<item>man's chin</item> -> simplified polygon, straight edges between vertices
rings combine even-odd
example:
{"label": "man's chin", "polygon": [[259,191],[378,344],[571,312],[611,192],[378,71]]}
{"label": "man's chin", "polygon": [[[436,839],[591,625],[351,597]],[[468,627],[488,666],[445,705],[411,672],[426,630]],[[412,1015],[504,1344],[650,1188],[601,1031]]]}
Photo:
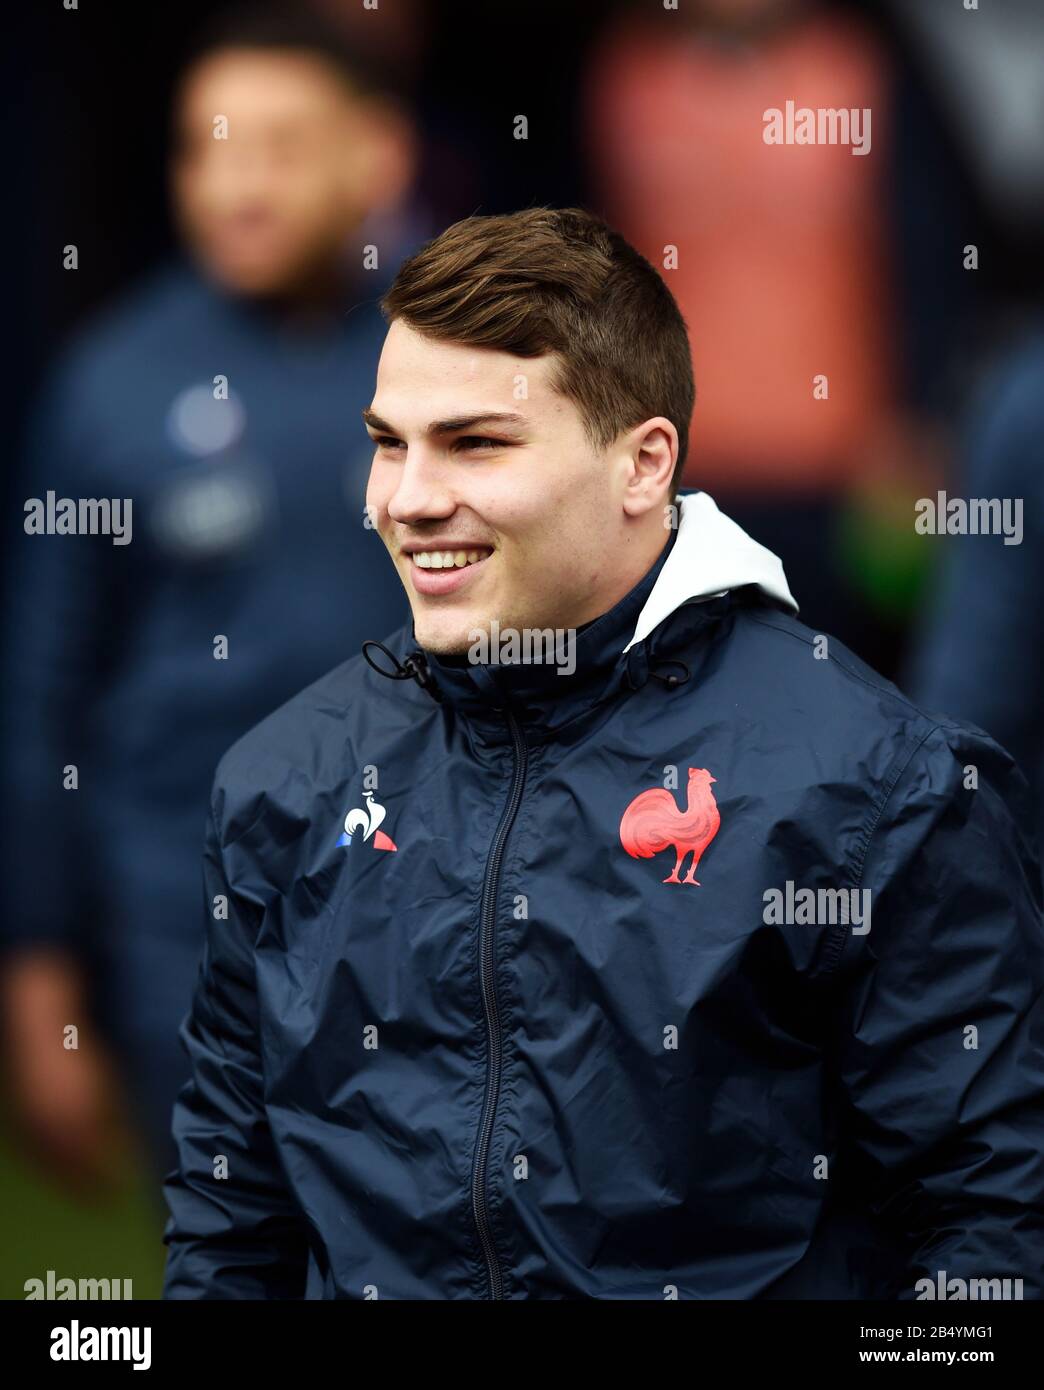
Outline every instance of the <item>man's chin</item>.
{"label": "man's chin", "polygon": [[450,624],[419,617],[415,613],[413,623],[415,636],[419,646],[428,653],[440,657],[454,657],[467,655],[475,640],[475,629],[478,623],[463,625],[459,623]]}

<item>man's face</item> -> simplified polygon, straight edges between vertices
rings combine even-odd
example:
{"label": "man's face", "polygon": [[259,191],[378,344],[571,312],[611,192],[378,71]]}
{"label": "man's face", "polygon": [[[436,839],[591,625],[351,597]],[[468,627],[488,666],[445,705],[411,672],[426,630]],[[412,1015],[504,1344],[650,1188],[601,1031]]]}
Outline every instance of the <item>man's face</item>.
{"label": "man's face", "polygon": [[[321,58],[292,52],[232,49],[205,57],[187,76],[176,111],[176,146],[172,172],[173,193],[180,226],[193,252],[217,279],[235,292],[260,295],[288,291],[334,257],[350,228],[360,220],[371,197],[373,144],[364,108]],[[214,122],[219,116],[227,119],[227,130]]]}
{"label": "man's face", "polygon": [[501,628],[573,628],[605,612],[633,583],[620,580],[629,536],[620,497],[626,485],[627,451],[596,453],[585,433],[577,406],[549,387],[553,357],[523,358],[502,351],[428,339],[397,318],[388,331],[378,369],[376,395],[364,418],[376,447],[367,490],[367,505],[409,596],[417,639],[429,652],[463,654],[495,617]]}

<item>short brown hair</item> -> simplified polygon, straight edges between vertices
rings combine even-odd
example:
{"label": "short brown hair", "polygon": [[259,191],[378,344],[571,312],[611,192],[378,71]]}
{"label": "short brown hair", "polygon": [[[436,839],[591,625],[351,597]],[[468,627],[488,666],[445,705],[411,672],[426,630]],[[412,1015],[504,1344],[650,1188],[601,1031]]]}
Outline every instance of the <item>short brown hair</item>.
{"label": "short brown hair", "polygon": [[650,263],[600,219],[580,208],[537,207],[506,215],[472,216],[455,223],[405,261],[379,306],[389,324],[397,318],[432,338],[494,348],[527,357],[554,351],[560,360],[552,381],[554,388],[577,405],[593,447],[604,451],[623,431],[659,414],[676,425],[680,447],[671,485],[672,498],[680,482],[687,452],[689,425],[695,398],[689,341],[685,321],[666,283]]}

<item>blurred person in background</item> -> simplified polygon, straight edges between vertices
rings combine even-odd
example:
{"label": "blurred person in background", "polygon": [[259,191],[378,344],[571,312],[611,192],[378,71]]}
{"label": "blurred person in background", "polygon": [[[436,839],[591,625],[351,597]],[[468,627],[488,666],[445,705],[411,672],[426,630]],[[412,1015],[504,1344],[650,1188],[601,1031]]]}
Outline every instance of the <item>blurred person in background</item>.
{"label": "blurred person in background", "polygon": [[[425,231],[410,208],[417,142],[408,110],[332,28],[304,12],[259,6],[227,15],[203,36],[181,80],[174,113],[171,183],[176,219],[188,253],[79,332],[54,367],[38,405],[19,497],[130,499],[130,544],[108,535],[23,534],[22,519],[9,555],[3,743],[7,759],[3,1003],[9,1086],[31,1150],[52,1174],[82,1191],[105,1185],[119,1141],[121,1093],[158,1177],[173,1163],[172,1103],[188,1071],[176,1032],[190,997],[202,942],[200,846],[212,773],[219,756],[246,728],[374,635],[399,626],[407,608],[363,515],[369,453],[361,451],[357,413],[367,399],[384,331],[375,300]],[[68,1047],[68,1026],[80,1030],[79,1047]]]}
{"label": "blurred person in background", "polygon": [[911,646],[906,688],[924,705],[978,725],[1011,753],[1028,779],[1034,795],[1037,838],[1044,864],[1044,452],[1044,324],[1043,320],[999,357],[971,402],[958,468],[948,486],[951,497],[1022,500],[1022,520],[1018,543],[1008,544],[997,534],[946,534],[933,539],[940,563],[937,582]]}
{"label": "blurred person in background", "polygon": [[[709,490],[729,514],[782,559],[807,622],[840,637],[886,675],[894,671],[920,556],[911,525],[913,499],[938,478],[945,458],[935,391],[969,306],[970,279],[962,275],[962,185],[919,97],[899,80],[891,49],[860,15],[814,0],[694,0],[675,11],[628,7],[594,51],[585,79],[585,137],[595,201],[606,217],[662,271],[691,328],[697,397],[685,484]],[[794,108],[870,111],[859,152],[854,144],[765,143],[765,112]],[[677,246],[677,265],[664,265],[666,247]]]}

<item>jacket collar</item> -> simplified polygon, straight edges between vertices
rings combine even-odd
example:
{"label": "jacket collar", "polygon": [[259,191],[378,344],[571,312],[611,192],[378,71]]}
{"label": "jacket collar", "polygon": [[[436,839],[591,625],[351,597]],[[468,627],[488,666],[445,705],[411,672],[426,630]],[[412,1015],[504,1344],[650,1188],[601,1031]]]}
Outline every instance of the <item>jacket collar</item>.
{"label": "jacket collar", "polygon": [[673,549],[648,600],[638,618],[635,630],[624,651],[648,637],[660,623],[685,603],[719,595],[736,587],[754,584],[765,596],[796,614],[799,607],[788,587],[781,560],[722,512],[706,491],[679,495],[678,543]]}
{"label": "jacket collar", "polygon": [[[729,590],[754,585],[764,600],[796,612],[798,607],[790,592],[780,560],[721,512],[706,493],[679,494],[677,526],[647,574],[609,611],[577,630],[572,645],[565,643],[566,663],[526,660],[524,652],[509,660],[474,663],[465,658],[444,658],[418,649],[412,622],[403,631],[403,653],[412,652],[400,674],[413,676],[435,699],[447,703],[487,730],[492,742],[510,737],[506,716],[509,710],[534,739],[549,734],[622,688],[636,689],[653,674],[668,687],[689,676],[680,654],[695,628],[720,613]],[[687,622],[668,622],[681,609],[687,609]]]}
{"label": "jacket collar", "polygon": [[526,662],[524,650],[514,660],[510,651],[505,654],[508,659],[481,664],[469,662],[467,658],[445,658],[426,652],[427,665],[444,698],[474,717],[493,716],[501,724],[509,707],[522,724],[554,728],[599,698],[617,666],[623,664],[623,650],[678,538],[672,533],[650,570],[613,608],[565,637],[555,654],[565,661],[538,660]]}

